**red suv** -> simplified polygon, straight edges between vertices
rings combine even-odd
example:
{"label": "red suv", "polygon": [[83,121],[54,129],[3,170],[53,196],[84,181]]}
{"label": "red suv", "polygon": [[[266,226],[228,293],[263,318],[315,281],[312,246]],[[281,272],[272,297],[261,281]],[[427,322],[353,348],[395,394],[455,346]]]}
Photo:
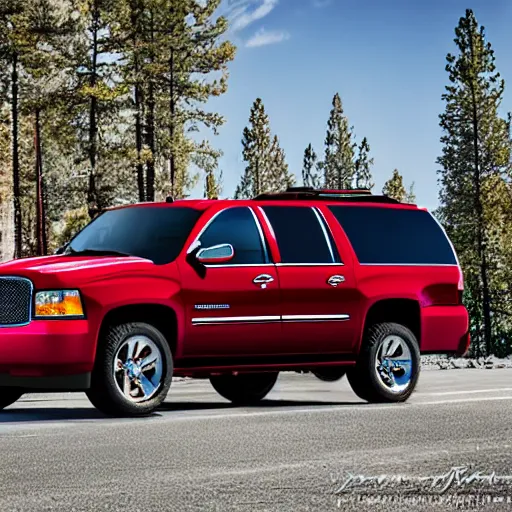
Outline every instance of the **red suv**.
{"label": "red suv", "polygon": [[55,255],[10,261],[0,266],[0,408],[14,403],[24,392],[42,390],[85,391],[93,405],[107,414],[131,416],[149,414],[165,400],[174,375],[208,379],[219,394],[236,404],[253,404],[264,398],[273,387],[280,371],[313,372],[320,380],[337,380],[345,374],[358,397],[371,402],[404,402],[414,390],[420,371],[420,353],[465,353],[469,346],[468,312],[462,303],[463,277],[453,247],[440,225],[427,210],[364,191],[334,191],[293,188],[281,193],[261,195],[251,200],[186,200],[134,205],[109,209],[95,219]]}

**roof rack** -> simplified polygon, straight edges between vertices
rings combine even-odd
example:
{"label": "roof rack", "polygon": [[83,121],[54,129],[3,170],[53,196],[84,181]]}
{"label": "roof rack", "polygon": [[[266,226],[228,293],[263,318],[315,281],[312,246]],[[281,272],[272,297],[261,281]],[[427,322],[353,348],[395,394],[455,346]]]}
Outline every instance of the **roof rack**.
{"label": "roof rack", "polygon": [[267,193],[261,194],[253,198],[255,200],[312,200],[337,201],[350,202],[366,202],[377,203],[400,204],[400,202],[390,197],[383,195],[373,195],[370,190],[364,189],[349,189],[345,190],[323,189],[315,189],[311,187],[288,187],[285,191],[274,193]]}

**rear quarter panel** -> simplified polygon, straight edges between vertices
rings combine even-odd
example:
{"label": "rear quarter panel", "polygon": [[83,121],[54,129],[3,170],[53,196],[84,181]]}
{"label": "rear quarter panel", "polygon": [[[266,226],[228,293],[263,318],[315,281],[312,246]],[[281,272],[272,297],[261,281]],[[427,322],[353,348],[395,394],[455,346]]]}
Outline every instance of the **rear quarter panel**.
{"label": "rear quarter panel", "polygon": [[425,353],[446,353],[457,352],[463,336],[469,331],[469,318],[466,308],[458,303],[458,291],[459,269],[455,266],[398,266],[356,265],[356,272],[358,287],[364,298],[363,315],[365,319],[370,308],[379,301],[389,299],[408,299],[417,301],[420,307],[420,352]]}
{"label": "rear quarter panel", "polygon": [[[459,292],[460,270],[457,265],[399,265],[377,264],[360,264],[346,234],[326,205],[321,209],[330,226],[340,252],[343,256],[347,265],[353,266],[357,289],[360,295],[358,299],[360,314],[357,319],[361,340],[366,318],[371,307],[380,301],[390,299],[409,299],[417,302],[420,308],[420,349],[422,353],[431,352],[446,353],[457,352],[461,343],[461,338],[465,336],[469,329],[469,320],[466,308],[459,303]],[[359,343],[357,350],[361,349]]]}

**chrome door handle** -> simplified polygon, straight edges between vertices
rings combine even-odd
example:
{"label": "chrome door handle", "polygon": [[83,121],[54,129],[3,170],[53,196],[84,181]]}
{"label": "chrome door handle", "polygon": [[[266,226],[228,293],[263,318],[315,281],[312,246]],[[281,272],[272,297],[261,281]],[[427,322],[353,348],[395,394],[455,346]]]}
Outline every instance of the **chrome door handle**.
{"label": "chrome door handle", "polygon": [[334,287],[337,287],[338,285],[339,284],[345,281],[345,280],[344,276],[340,275],[332,275],[327,281],[328,284]]}
{"label": "chrome door handle", "polygon": [[274,281],[274,278],[270,275],[266,274],[262,274],[253,279],[253,283],[261,285],[261,288],[266,288],[267,284]]}

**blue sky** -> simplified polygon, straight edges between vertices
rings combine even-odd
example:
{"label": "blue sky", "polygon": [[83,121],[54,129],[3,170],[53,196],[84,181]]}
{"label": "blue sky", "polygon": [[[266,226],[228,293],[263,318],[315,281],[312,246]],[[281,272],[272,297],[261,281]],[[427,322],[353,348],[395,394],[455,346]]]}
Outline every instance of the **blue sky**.
{"label": "blue sky", "polygon": [[262,98],[270,118],[272,131],[279,136],[291,170],[300,179],[304,149],[311,142],[321,158],[323,153],[326,126],[333,95],[338,91],[358,142],[366,135],[374,161],[373,173],[378,193],[396,167],[403,175],[407,186],[414,181],[418,203],[433,210],[438,204],[437,168],[436,161],[441,149],[438,115],[444,110],[441,95],[447,82],[445,59],[447,53],[454,50],[454,29],[467,7],[473,9],[480,24],[485,26],[488,39],[495,49],[498,69],[511,88],[505,91],[503,113],[512,109],[512,0],[337,0],[224,0],[221,9],[231,20],[230,38],[238,47],[237,58],[230,65],[229,91],[222,97],[211,100],[208,106],[224,115],[227,121],[218,136],[211,138],[212,143],[225,153],[220,163],[224,178],[223,197],[232,195],[244,169],[241,153],[242,129],[247,125],[250,107],[257,96]]}

